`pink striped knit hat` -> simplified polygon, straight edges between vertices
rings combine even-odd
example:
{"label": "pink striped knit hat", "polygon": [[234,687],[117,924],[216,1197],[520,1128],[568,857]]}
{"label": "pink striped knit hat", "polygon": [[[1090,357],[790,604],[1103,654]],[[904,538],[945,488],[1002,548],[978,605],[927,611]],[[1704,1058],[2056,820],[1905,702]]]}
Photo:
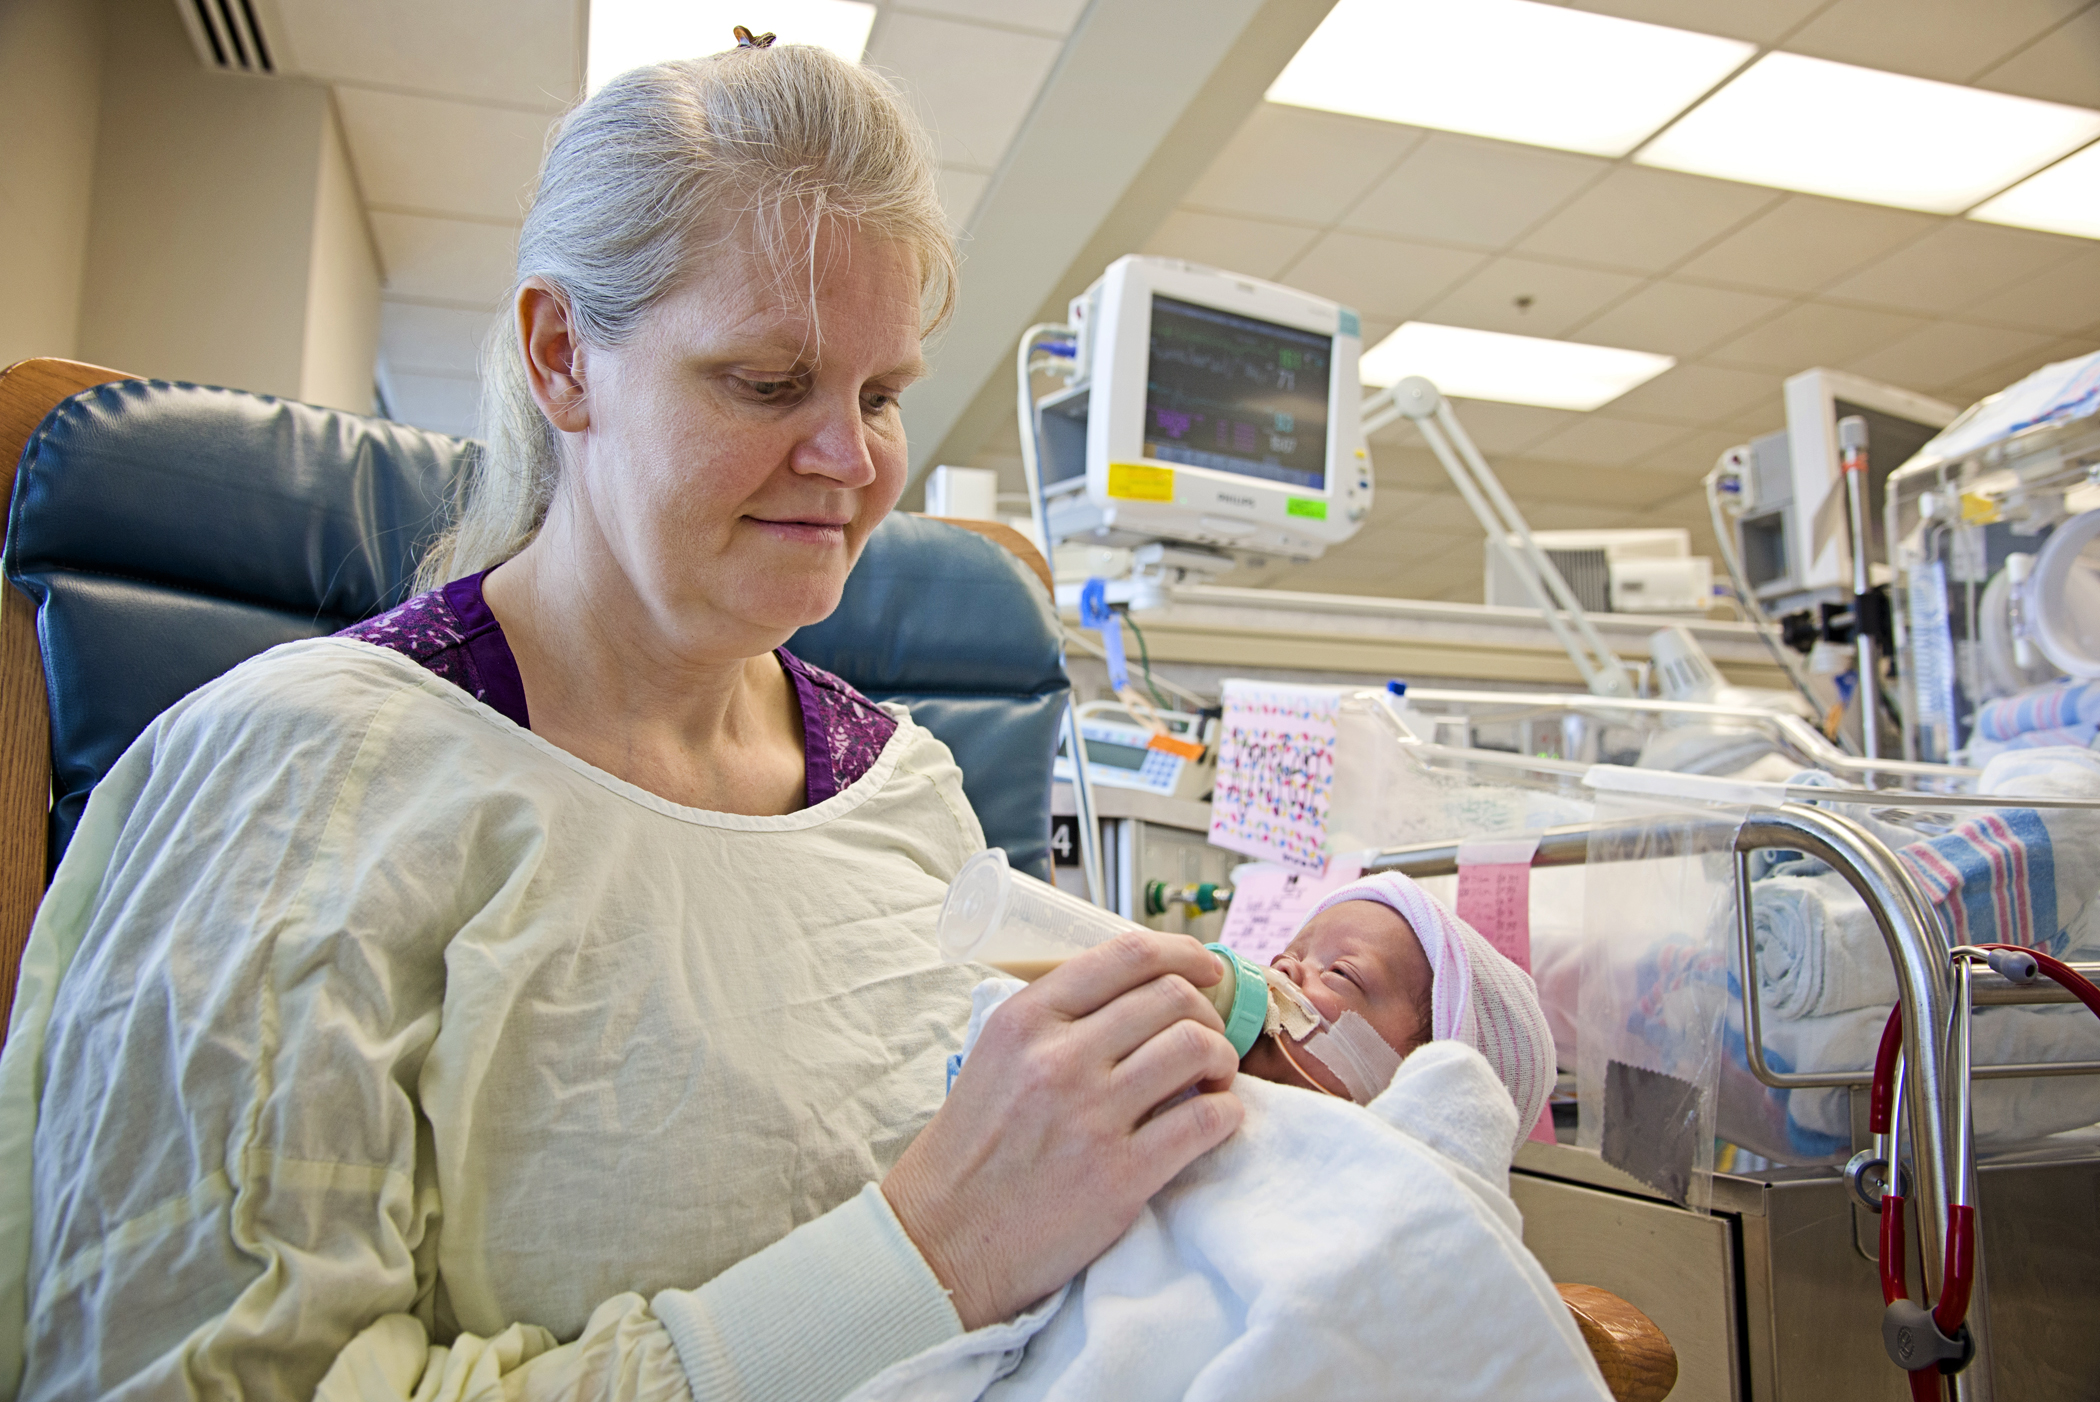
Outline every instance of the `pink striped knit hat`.
{"label": "pink striped knit hat", "polygon": [[1547,1101],[1556,1077],[1555,1046],[1532,979],[1408,876],[1388,873],[1368,876],[1335,890],[1318,905],[1314,915],[1347,900],[1373,900],[1392,908],[1412,926],[1432,970],[1432,1038],[1460,1040],[1480,1052],[1505,1085],[1517,1109],[1520,1136],[1529,1133]]}

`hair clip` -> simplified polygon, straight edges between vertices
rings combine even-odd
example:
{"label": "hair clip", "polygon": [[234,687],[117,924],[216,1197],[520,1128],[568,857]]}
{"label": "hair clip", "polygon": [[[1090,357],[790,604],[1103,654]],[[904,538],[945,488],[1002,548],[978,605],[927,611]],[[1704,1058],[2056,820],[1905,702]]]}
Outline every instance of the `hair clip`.
{"label": "hair clip", "polygon": [[755,35],[746,26],[738,25],[732,29],[738,48],[763,49],[771,47],[776,39],[776,35],[771,32]]}

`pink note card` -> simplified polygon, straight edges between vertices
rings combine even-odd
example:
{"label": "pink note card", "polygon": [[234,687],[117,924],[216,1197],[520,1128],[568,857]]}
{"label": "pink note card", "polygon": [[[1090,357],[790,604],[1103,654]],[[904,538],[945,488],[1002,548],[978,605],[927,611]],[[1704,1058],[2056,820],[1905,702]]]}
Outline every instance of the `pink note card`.
{"label": "pink note card", "polygon": [[1323,875],[1266,865],[1243,871],[1236,882],[1219,941],[1257,965],[1266,965],[1286,947],[1318,903],[1327,895],[1361,875],[1360,866],[1333,859]]}
{"label": "pink note card", "polygon": [[1517,839],[1462,842],[1457,853],[1458,885],[1455,913],[1525,972],[1530,973],[1529,898],[1529,873],[1539,840],[1535,836]]}

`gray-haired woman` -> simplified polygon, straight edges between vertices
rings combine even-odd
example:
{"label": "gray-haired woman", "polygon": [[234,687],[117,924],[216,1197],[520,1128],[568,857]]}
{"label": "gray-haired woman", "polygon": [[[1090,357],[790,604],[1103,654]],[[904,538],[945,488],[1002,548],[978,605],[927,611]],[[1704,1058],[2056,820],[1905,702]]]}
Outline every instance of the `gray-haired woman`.
{"label": "gray-haired woman", "polygon": [[972,974],[937,962],[930,927],[948,877],[983,840],[947,751],[921,728],[779,649],[794,630],[829,613],[865,539],[901,494],[906,460],[897,404],[952,296],[954,266],[922,138],[888,87],[820,50],[788,46],[641,69],[605,87],[563,124],[522,235],[514,310],[492,337],[490,452],[418,599],[341,637],[280,647],[192,695],[154,723],[98,789],[37,921],[0,1078],[0,1151],[15,1162],[0,1207],[1,1368],[19,1363],[23,1397],[833,1397],[898,1359],[1048,1294],[1117,1236],[1152,1191],[1237,1126],[1232,1051],[1198,985],[1220,972],[1193,940],[1135,935],[1074,962],[1006,1005],[944,1103],[942,1066],[964,1023]]}

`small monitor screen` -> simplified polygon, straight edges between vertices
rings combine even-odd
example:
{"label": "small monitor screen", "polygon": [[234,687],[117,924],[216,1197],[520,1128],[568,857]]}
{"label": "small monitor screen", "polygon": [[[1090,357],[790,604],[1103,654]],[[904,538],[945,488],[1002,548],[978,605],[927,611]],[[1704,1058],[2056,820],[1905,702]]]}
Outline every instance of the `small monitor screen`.
{"label": "small monitor screen", "polygon": [[1089,737],[1086,742],[1087,755],[1090,763],[1128,770],[1142,770],[1150,752],[1146,747],[1120,744]]}
{"label": "small monitor screen", "polygon": [[1152,460],[1197,466],[1316,491],[1325,491],[1329,384],[1333,355],[1332,337],[1155,295],[1152,299],[1148,380],[1142,440],[1144,455]]}

